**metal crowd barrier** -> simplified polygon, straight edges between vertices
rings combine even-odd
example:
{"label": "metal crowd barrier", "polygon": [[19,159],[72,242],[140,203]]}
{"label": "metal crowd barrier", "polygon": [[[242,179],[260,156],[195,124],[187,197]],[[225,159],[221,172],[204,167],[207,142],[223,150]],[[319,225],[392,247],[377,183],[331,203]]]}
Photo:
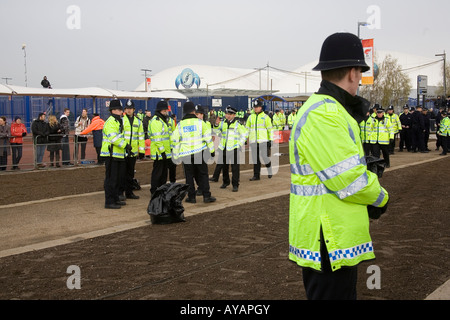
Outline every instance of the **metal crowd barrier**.
{"label": "metal crowd barrier", "polygon": [[[24,137],[22,145],[11,145],[7,147],[11,150],[7,156],[7,165],[0,165],[0,173],[7,172],[13,172],[17,170],[49,170],[58,169],[66,167],[93,165],[97,163],[97,154],[93,144],[93,140],[92,136],[88,136],[88,140],[85,142],[77,142],[77,137],[73,134],[67,135],[66,139],[63,138],[62,142],[57,144],[60,145],[59,156],[59,161],[60,167],[56,166],[56,160],[54,160],[55,166],[51,166],[50,157],[50,152],[47,147],[56,145],[54,143],[36,144],[38,137],[33,137],[30,133]],[[19,154],[20,150],[21,148],[21,159],[17,165],[19,169],[14,169],[13,156]],[[38,148],[43,148],[43,155],[42,164],[45,166],[40,166],[37,160]],[[85,156],[82,160],[81,155],[82,144],[85,144]],[[68,164],[63,165],[63,161]]]}

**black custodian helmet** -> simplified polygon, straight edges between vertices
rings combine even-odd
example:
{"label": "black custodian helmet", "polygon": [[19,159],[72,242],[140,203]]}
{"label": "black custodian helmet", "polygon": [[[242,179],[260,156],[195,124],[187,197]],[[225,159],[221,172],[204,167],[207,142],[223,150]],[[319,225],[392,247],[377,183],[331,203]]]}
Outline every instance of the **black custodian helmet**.
{"label": "black custodian helmet", "polygon": [[370,68],[366,63],[362,44],[361,40],[355,35],[350,33],[336,33],[329,36],[324,42],[321,50],[319,62],[317,66],[312,69],[315,71],[322,71],[336,69],[346,67],[361,67],[363,72],[367,72]]}

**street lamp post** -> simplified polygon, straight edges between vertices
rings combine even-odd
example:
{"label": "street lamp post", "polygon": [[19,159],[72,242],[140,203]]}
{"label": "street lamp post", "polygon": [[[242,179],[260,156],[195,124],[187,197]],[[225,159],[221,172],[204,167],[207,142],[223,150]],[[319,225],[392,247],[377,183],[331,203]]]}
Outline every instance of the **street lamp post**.
{"label": "street lamp post", "polygon": [[25,76],[25,84],[27,88],[27,71],[26,56],[26,44],[24,44],[22,45],[22,49],[24,52],[24,60]]}
{"label": "street lamp post", "polygon": [[360,38],[360,27],[363,26],[368,26],[368,23],[366,22],[358,22],[358,38]]}
{"label": "street lamp post", "polygon": [[443,81],[444,91],[443,98],[447,95],[446,84],[446,54],[445,49],[443,54],[435,54],[435,56],[442,56],[444,65],[443,63],[444,68],[443,73]]}
{"label": "street lamp post", "polygon": [[147,69],[141,69],[141,71],[144,71],[145,83],[145,89],[146,93],[148,91],[147,76],[147,72],[151,72],[153,70]]}
{"label": "street lamp post", "polygon": [[[144,71],[145,83],[145,92],[148,92],[147,74],[147,72],[151,72],[153,70],[147,69],[141,69],[141,71]],[[145,101],[145,110],[149,109],[148,108],[148,97]]]}

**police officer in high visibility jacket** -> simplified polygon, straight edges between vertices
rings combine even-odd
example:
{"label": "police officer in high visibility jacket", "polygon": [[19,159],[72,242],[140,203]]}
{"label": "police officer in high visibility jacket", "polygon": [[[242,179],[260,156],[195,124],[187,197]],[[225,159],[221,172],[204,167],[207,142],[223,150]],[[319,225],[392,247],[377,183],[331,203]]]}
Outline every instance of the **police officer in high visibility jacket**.
{"label": "police officer in high visibility jacket", "polygon": [[[217,164],[215,171],[219,172],[223,169],[223,183],[220,188],[225,189],[232,182],[232,192],[238,192],[240,173],[240,153],[246,142],[248,133],[246,128],[240,123],[236,117],[237,110],[229,105],[226,110],[225,119],[221,121],[219,125],[216,127],[221,137],[220,143],[218,147],[220,151],[218,155],[222,157],[221,162]],[[229,166],[231,163],[232,177],[230,182],[229,170]]]}
{"label": "police officer in high visibility jacket", "polygon": [[174,160],[178,163],[183,163],[186,178],[186,182],[189,186],[188,191],[188,196],[185,202],[196,203],[196,193],[194,179],[198,184],[202,194],[204,203],[210,203],[216,201],[216,198],[211,195],[209,183],[208,168],[203,154],[207,152],[213,157],[215,156],[213,140],[210,127],[201,119],[195,115],[196,107],[192,102],[188,101],[183,106],[184,117],[177,125],[176,130],[172,133],[171,140]]}
{"label": "police officer in high visibility jacket", "polygon": [[133,191],[135,168],[137,157],[141,154],[141,158],[143,158],[145,154],[145,135],[142,120],[135,115],[135,106],[133,100],[128,100],[124,108],[123,124],[124,130],[124,137],[127,142],[132,148],[131,152],[125,157],[126,169],[126,175],[122,186],[120,192],[127,199],[139,199],[139,196],[135,195]]}
{"label": "police officer in high visibility jacket", "polygon": [[359,132],[359,124],[364,118],[369,108],[369,102],[355,95],[363,72],[369,69],[365,62],[361,40],[355,35],[348,33],[337,33],[328,37],[323,44],[318,65],[312,70],[321,71],[322,79],[320,90],[311,96],[298,112],[291,135],[289,146],[291,169],[291,184],[289,230],[289,259],[303,267],[303,279],[308,299],[356,299],[357,266],[361,261],[374,259],[373,247],[369,231],[369,216],[376,218],[385,211],[389,197],[385,189],[380,186],[377,175],[368,171]]}
{"label": "police officer in high visibility jacket", "polygon": [[152,196],[160,186],[164,185],[167,181],[168,171],[172,156],[170,136],[172,131],[169,123],[168,114],[169,110],[168,103],[162,100],[157,103],[154,115],[149,122],[148,132],[151,143],[151,159],[154,160],[151,178],[151,186],[150,191]]}
{"label": "police officer in high visibility jacket", "polygon": [[372,154],[372,150],[370,141],[373,119],[371,116],[369,111],[368,111],[365,117],[360,123],[360,133],[361,141],[363,145],[363,149],[365,154],[365,156],[369,156]]}
{"label": "police officer in high visibility jacket", "polygon": [[372,121],[372,125],[371,132],[369,138],[371,144],[372,154],[375,157],[380,158],[381,152],[385,161],[385,167],[388,168],[390,167],[390,161],[389,146],[391,134],[391,125],[386,118],[384,109],[381,108],[377,110],[377,115]]}
{"label": "police officer in high visibility jacket", "polygon": [[441,112],[442,117],[439,128],[438,134],[441,138],[441,145],[443,149],[443,152],[439,155],[447,155],[450,136],[450,120],[447,115],[447,111],[443,110]]}
{"label": "police officer in high visibility jacket", "polygon": [[268,178],[272,178],[272,171],[270,157],[270,151],[273,139],[273,129],[272,122],[269,116],[263,112],[263,105],[260,100],[256,100],[251,114],[247,120],[246,125],[249,135],[250,150],[252,161],[254,165],[254,173],[250,181],[260,180],[261,164],[261,157],[268,171]]}
{"label": "police officer in high visibility jacket", "polygon": [[288,118],[287,122],[288,124],[289,130],[291,130],[293,126],[296,114],[296,109],[293,109],[289,115]]}
{"label": "police officer in high visibility jacket", "polygon": [[126,140],[124,136],[124,130],[122,118],[123,110],[122,103],[118,99],[110,101],[109,108],[111,115],[106,121],[103,128],[103,135],[101,153],[100,155],[105,159],[105,178],[104,182],[105,198],[105,208],[110,209],[120,209],[122,205],[126,204],[125,202],[120,200],[120,187],[124,180],[126,168],[125,159],[126,155],[131,153],[132,149],[131,145]]}
{"label": "police officer in high visibility jacket", "polygon": [[399,133],[402,129],[401,120],[400,122],[399,116],[395,113],[394,112],[394,108],[391,104],[387,109],[387,113],[385,113],[385,117],[387,120],[389,124],[390,128],[390,133],[389,152],[390,154],[394,154],[395,145],[395,141],[398,136]]}

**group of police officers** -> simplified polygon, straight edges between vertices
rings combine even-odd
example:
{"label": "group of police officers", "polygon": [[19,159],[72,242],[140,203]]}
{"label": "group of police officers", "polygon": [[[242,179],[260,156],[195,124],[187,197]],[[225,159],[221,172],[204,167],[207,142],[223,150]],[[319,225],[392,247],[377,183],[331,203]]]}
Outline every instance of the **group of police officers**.
{"label": "group of police officers", "polygon": [[[377,104],[372,108],[372,113],[368,112],[366,118],[360,122],[360,126],[361,138],[366,156],[371,155],[378,158],[382,155],[387,167],[391,166],[389,155],[394,154],[395,140],[400,135],[399,148],[400,153],[405,149],[409,152],[429,153],[428,145],[430,130],[430,114],[427,108],[422,106],[412,107],[405,105],[402,113],[398,115],[394,113],[394,107],[391,105],[385,110]],[[448,148],[447,138],[450,134],[449,129],[449,119],[443,106],[436,117],[436,133],[437,137],[436,150],[442,147],[443,151],[440,155],[446,155]]]}
{"label": "group of police officers", "polygon": [[[183,118],[177,124],[169,114],[169,104],[164,100],[159,101],[156,107],[155,114],[144,122],[141,118],[136,115],[134,103],[130,100],[123,106],[121,100],[113,99],[109,105],[110,116],[104,123],[101,155],[105,160],[105,178],[104,182],[105,198],[105,209],[119,209],[126,204],[126,199],[139,199],[133,192],[136,159],[145,157],[145,138],[151,140],[150,151],[153,164],[150,193],[154,194],[156,190],[167,182],[168,175],[171,183],[175,182],[177,164],[182,164],[187,184],[189,185],[186,202],[196,203],[196,195],[202,195],[205,203],[215,202],[216,198],[211,195],[209,181],[218,181],[221,171],[223,178],[222,190],[232,183],[232,191],[237,193],[239,186],[240,159],[248,138],[254,167],[254,173],[250,181],[260,180],[262,162],[266,166],[269,178],[273,177],[270,159],[270,151],[272,144],[273,131],[272,120],[263,110],[262,101],[256,101],[253,109],[244,126],[236,119],[238,110],[228,105],[222,118],[218,116],[214,124],[206,120],[206,111],[203,107],[188,101],[183,105]],[[218,147],[218,161],[213,177],[209,179],[207,162],[215,156],[213,133],[221,138]],[[232,177],[229,176],[229,165],[231,165]]]}

